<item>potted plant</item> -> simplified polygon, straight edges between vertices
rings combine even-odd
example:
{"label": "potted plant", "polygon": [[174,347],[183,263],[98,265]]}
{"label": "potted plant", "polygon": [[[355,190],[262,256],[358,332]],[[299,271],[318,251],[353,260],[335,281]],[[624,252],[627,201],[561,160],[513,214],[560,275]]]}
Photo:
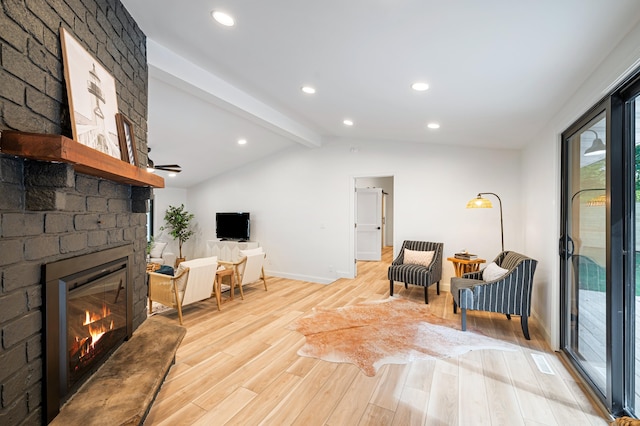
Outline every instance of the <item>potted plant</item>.
{"label": "potted plant", "polygon": [[179,207],[169,206],[165,213],[164,219],[167,224],[159,229],[163,230],[167,229],[172,237],[178,241],[179,247],[179,257],[176,261],[176,266],[181,262],[185,260],[182,254],[182,246],[194,233],[194,231],[190,229],[191,221],[195,215],[186,211],[183,204]]}
{"label": "potted plant", "polygon": [[154,237],[152,234],[148,239],[146,249],[146,260],[148,264],[149,262],[149,261],[151,250],[153,246],[154,241]]}

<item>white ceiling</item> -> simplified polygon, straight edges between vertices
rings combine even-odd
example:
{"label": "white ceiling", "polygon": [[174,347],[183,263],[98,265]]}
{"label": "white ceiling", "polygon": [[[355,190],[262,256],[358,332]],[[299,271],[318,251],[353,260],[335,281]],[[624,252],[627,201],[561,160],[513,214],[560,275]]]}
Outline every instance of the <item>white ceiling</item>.
{"label": "white ceiling", "polygon": [[[320,1],[302,0],[121,0],[148,38],[149,84],[148,144],[152,147],[151,157],[156,164],[179,163],[184,171],[175,178],[166,178],[167,187],[188,187],[216,175],[292,147],[310,148],[332,138],[417,142],[518,149],[545,124],[640,18],[640,2],[636,0],[324,0]],[[224,27],[210,19],[212,9],[224,10],[236,17],[235,27]],[[409,86],[418,80],[429,82],[430,90],[415,93]],[[299,88],[306,83],[318,89],[316,95],[305,95]],[[425,125],[437,121],[442,127],[433,131]],[[341,122],[350,117],[356,125],[347,128]],[[246,146],[237,146],[237,138],[247,138]]]}

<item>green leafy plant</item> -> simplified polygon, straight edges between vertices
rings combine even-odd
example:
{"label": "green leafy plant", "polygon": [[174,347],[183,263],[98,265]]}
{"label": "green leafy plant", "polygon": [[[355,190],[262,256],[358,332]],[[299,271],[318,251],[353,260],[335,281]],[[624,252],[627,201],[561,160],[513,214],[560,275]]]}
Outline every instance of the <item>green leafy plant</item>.
{"label": "green leafy plant", "polygon": [[150,255],[151,249],[153,246],[154,241],[154,237],[155,236],[151,235],[147,243],[146,252],[147,255]]}
{"label": "green leafy plant", "polygon": [[167,225],[160,228],[162,230],[168,230],[170,235],[175,239],[178,240],[179,246],[179,257],[183,259],[182,252],[182,246],[194,233],[194,231],[190,229],[191,221],[195,215],[186,211],[183,204],[179,207],[169,206],[165,214],[164,219]]}

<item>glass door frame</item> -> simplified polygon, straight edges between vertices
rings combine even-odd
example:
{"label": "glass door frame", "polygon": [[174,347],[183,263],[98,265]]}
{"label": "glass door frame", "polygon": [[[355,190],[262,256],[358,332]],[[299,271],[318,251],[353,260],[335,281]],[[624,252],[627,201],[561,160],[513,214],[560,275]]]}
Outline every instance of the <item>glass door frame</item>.
{"label": "glass door frame", "polygon": [[[627,84],[602,100],[561,134],[561,213],[559,250],[560,258],[560,350],[611,413],[615,415],[629,414],[634,405],[634,351],[630,344],[625,348],[624,342],[634,342],[634,327],[626,327],[625,324],[634,324],[634,296],[629,292],[634,290],[635,280],[635,159],[633,124],[635,118],[628,108],[633,96],[640,96],[640,78],[636,77],[635,84]],[[571,180],[568,175],[568,166],[571,160],[570,138],[574,136],[591,121],[604,112],[606,123],[606,220],[606,372],[604,394],[571,351],[570,320],[570,259],[573,252],[569,239],[571,206]],[[640,414],[640,407],[635,407],[636,415]]]}
{"label": "glass door frame", "polygon": [[[605,225],[606,277],[607,289],[611,280],[611,222],[610,195],[611,187],[610,172],[611,168],[610,135],[610,111],[608,99],[599,103],[561,134],[561,215],[560,262],[560,283],[561,287],[560,308],[560,349],[600,399],[604,403],[609,407],[607,397],[610,393],[611,381],[611,356],[607,349],[606,358],[604,393],[594,378],[590,376],[588,369],[576,355],[572,348],[571,321],[570,322],[572,296],[571,292],[572,284],[571,273],[572,263],[571,259],[574,253],[573,241],[570,237],[572,224],[573,182],[572,171],[573,157],[573,145],[576,136],[580,134],[589,124],[600,116],[604,116],[606,127],[606,146],[607,152],[605,158],[606,220]],[[610,348],[610,329],[606,326],[605,331],[606,348]],[[609,317],[609,303],[607,290],[606,312],[604,316]]]}
{"label": "glass door frame", "polygon": [[[628,254],[628,260],[625,264],[625,274],[628,278],[622,287],[622,318],[623,324],[634,324],[633,327],[624,328],[624,339],[628,342],[635,342],[638,335],[636,316],[636,297],[640,297],[636,292],[637,285],[636,280],[636,258],[640,253],[636,251],[637,242],[636,215],[640,213],[635,210],[636,204],[636,166],[635,151],[635,145],[640,143],[636,138],[636,134],[638,134],[636,114],[636,98],[640,103],[640,76],[636,75],[634,79],[613,96],[623,105],[623,134],[626,163],[624,168],[626,188],[626,207],[625,211],[628,215],[626,222],[627,230],[625,234],[629,237],[625,248]],[[640,403],[635,396],[637,385],[635,381],[640,372],[636,370],[634,374],[627,374],[624,390],[626,396],[625,407],[629,411],[634,411],[635,417],[640,417]],[[636,361],[635,344],[628,346],[625,353],[624,368],[626,372],[632,372],[639,366]]]}

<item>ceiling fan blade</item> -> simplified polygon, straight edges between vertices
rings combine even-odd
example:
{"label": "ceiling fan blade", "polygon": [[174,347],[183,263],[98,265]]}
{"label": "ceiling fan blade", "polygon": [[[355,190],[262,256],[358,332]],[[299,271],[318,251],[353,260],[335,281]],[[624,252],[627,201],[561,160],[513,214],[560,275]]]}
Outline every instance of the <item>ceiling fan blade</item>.
{"label": "ceiling fan blade", "polygon": [[[152,161],[150,157],[147,157],[147,159],[148,167],[155,170],[161,170],[176,173],[180,173],[181,171],[181,166],[177,164],[171,164],[155,165],[153,161]],[[148,147],[146,151],[151,152],[151,147]]]}
{"label": "ceiling fan blade", "polygon": [[181,169],[179,165],[178,168],[165,166],[155,166],[154,169],[159,170],[167,171],[176,173],[180,173],[181,171]]}

